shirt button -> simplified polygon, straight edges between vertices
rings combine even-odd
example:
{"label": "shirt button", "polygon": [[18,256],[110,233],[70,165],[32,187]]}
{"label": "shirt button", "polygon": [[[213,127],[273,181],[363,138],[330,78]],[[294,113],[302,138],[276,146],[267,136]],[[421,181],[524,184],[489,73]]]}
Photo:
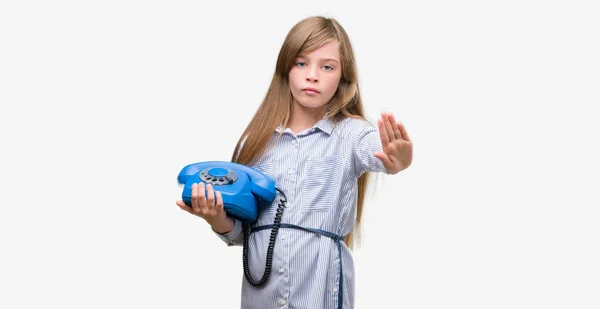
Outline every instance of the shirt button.
{"label": "shirt button", "polygon": [[289,168],[288,173],[290,176],[293,172],[293,170],[291,169],[290,170]]}
{"label": "shirt button", "polygon": [[283,267],[279,269],[279,273],[281,273],[281,274],[285,272],[285,270]]}
{"label": "shirt button", "polygon": [[295,140],[292,140],[292,145],[296,145],[299,143]]}
{"label": "shirt button", "polygon": [[285,299],[281,299],[283,300],[280,300],[280,304],[283,305],[285,305],[287,303]]}
{"label": "shirt button", "polygon": [[286,238],[285,234],[284,236],[283,234],[281,237],[281,240],[285,240]]}
{"label": "shirt button", "polygon": [[338,288],[333,288],[333,292],[336,293],[338,290]]}

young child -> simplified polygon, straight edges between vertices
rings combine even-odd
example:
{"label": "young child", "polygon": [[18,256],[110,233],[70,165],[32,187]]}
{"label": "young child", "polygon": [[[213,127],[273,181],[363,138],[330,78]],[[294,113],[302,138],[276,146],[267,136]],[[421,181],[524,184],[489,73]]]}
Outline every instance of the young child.
{"label": "young child", "polygon": [[[299,22],[290,30],[280,50],[271,84],[264,100],[240,138],[233,153],[232,161],[252,167],[268,175],[281,191],[271,205],[262,205],[261,212],[247,240],[248,270],[252,278],[260,278],[266,272],[265,265],[271,232],[278,205],[282,199],[286,200],[281,219],[281,227],[276,235],[268,279],[262,287],[243,279],[241,309],[286,308],[354,308],[354,267],[351,253],[354,231],[358,230],[369,172],[396,174],[411,165],[413,147],[405,128],[388,113],[382,113],[376,128],[366,120],[360,95],[353,51],[348,36],[340,24],[334,18],[310,17]],[[228,216],[223,209],[222,195],[210,185],[199,184],[192,187],[192,207],[176,201],[182,209],[206,220],[218,236],[229,245],[242,245],[243,235],[241,222]]]}

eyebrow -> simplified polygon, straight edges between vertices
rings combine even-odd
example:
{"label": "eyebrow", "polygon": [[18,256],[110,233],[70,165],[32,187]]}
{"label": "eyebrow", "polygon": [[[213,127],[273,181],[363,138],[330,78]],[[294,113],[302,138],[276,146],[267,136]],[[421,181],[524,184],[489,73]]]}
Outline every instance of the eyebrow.
{"label": "eyebrow", "polygon": [[[332,61],[338,63],[339,63],[339,61],[335,59],[331,58],[324,58],[319,60],[323,62],[330,61]],[[304,56],[299,56],[296,58],[301,58],[305,59],[308,57]]]}

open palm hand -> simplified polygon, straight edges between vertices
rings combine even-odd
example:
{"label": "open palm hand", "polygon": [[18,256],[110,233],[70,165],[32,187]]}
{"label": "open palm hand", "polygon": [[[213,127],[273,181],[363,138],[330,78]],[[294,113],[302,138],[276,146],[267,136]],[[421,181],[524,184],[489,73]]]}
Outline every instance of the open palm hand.
{"label": "open palm hand", "polygon": [[409,137],[407,132],[402,123],[396,121],[392,113],[381,112],[381,117],[378,121],[378,125],[382,144],[382,151],[374,153],[374,156],[381,160],[384,166],[389,174],[395,174],[407,168],[412,163],[413,144]]}

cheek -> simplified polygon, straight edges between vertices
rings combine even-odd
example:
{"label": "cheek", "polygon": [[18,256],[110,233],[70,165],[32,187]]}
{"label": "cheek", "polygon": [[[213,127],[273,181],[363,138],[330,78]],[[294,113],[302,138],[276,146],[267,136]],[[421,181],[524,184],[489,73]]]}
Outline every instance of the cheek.
{"label": "cheek", "polygon": [[290,73],[288,76],[288,80],[289,88],[291,93],[294,98],[298,96],[299,92],[298,87],[299,89],[297,78],[297,76],[291,72]]}
{"label": "cheek", "polygon": [[327,82],[327,92],[331,95],[333,95],[336,91],[338,87],[340,79],[338,78],[333,78]]}
{"label": "cheek", "polygon": [[288,79],[289,79],[290,86],[294,85],[298,83],[298,75],[299,75],[297,71],[293,69],[292,69],[288,75]]}

